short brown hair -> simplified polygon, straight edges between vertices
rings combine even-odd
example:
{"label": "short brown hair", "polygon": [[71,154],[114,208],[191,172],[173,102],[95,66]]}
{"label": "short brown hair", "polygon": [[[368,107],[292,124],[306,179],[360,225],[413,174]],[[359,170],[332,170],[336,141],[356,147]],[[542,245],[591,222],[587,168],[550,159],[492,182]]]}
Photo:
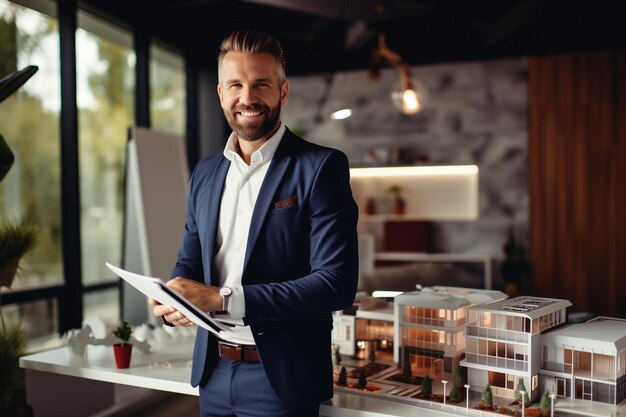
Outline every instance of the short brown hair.
{"label": "short brown hair", "polygon": [[271,35],[267,33],[254,30],[242,30],[233,32],[222,41],[220,48],[220,52],[218,56],[218,78],[220,69],[224,56],[229,52],[237,52],[250,54],[259,53],[269,53],[275,58],[277,65],[277,76],[280,84],[282,85],[286,79],[285,71],[286,63],[283,50],[278,40]]}

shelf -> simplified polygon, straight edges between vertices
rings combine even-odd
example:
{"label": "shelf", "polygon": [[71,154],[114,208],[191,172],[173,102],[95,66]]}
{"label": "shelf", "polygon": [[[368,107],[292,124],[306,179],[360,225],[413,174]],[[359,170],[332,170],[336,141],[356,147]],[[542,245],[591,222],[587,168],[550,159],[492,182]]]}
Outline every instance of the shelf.
{"label": "shelf", "polygon": [[484,289],[491,289],[492,285],[491,256],[483,254],[463,254],[441,253],[398,252],[375,252],[373,256],[374,261],[403,262],[469,262],[482,263],[484,266]]}

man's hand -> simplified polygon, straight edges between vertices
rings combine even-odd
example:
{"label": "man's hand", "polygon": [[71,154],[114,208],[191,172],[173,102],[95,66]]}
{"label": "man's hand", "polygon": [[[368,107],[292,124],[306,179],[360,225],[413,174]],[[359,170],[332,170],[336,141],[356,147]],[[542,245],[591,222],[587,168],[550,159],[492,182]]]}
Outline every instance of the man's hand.
{"label": "man's hand", "polygon": [[[207,312],[222,311],[223,302],[222,298],[219,294],[219,287],[205,285],[193,280],[181,277],[177,277],[169,281],[165,284],[180,294],[201,310]],[[162,317],[167,321],[177,326],[189,327],[193,324],[186,316],[172,307],[167,305],[162,305],[154,299],[150,299],[149,303],[155,306],[153,310],[155,316]]]}

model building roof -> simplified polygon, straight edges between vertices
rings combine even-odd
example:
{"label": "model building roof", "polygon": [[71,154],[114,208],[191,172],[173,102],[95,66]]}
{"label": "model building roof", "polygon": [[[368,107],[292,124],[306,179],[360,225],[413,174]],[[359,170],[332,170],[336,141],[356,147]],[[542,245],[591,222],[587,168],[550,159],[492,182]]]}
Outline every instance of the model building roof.
{"label": "model building roof", "polygon": [[473,289],[453,287],[436,286],[418,291],[407,292],[395,297],[394,302],[399,305],[450,310],[456,310],[460,308],[467,307],[477,304],[492,302],[496,300],[501,300],[506,298],[505,294],[499,291],[491,290]]}
{"label": "model building roof", "polygon": [[525,317],[530,319],[534,319],[545,315],[568,307],[572,305],[570,301],[561,299],[557,299],[538,297],[523,296],[510,299],[503,300],[488,304],[478,305],[470,309],[476,311],[486,311],[501,314]]}
{"label": "model building roof", "polygon": [[542,344],[555,344],[568,346],[574,349],[589,351],[595,353],[616,355],[615,354],[626,347],[626,320],[606,317],[599,317],[584,323],[569,325],[542,335]]}

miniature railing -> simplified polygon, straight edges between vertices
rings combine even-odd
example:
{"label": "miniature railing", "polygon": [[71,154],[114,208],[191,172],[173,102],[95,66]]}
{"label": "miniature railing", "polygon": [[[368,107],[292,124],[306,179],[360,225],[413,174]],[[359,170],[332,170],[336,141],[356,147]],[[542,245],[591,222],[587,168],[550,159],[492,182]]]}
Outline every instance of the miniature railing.
{"label": "miniature railing", "polygon": [[401,323],[405,325],[423,325],[437,327],[447,328],[451,328],[463,326],[466,322],[466,318],[462,318],[455,320],[449,320],[438,318],[431,318],[419,317],[413,316],[409,314],[403,314]]}
{"label": "miniature railing", "polygon": [[549,361],[543,361],[543,363],[542,368],[549,371],[559,372],[568,374],[572,375],[572,365]]}
{"label": "miniature railing", "polygon": [[434,351],[444,351],[447,345],[443,343],[427,342],[416,339],[407,338],[407,344],[411,346],[411,347],[420,348],[426,349]]}
{"label": "miniature railing", "polygon": [[496,340],[500,341],[504,341],[520,343],[529,343],[529,333],[508,330],[487,328],[469,325],[467,325],[466,332],[467,336],[473,336],[487,338]]}
{"label": "miniature railing", "polygon": [[471,353],[466,353],[465,361],[468,363],[483,365],[511,370],[521,371],[526,372],[528,371],[528,364],[526,361],[513,359],[496,357]]}
{"label": "miniature railing", "polygon": [[407,314],[402,315],[403,323],[410,324],[414,324],[431,326],[436,327],[443,327],[446,321],[445,319],[433,318],[418,317]]}

